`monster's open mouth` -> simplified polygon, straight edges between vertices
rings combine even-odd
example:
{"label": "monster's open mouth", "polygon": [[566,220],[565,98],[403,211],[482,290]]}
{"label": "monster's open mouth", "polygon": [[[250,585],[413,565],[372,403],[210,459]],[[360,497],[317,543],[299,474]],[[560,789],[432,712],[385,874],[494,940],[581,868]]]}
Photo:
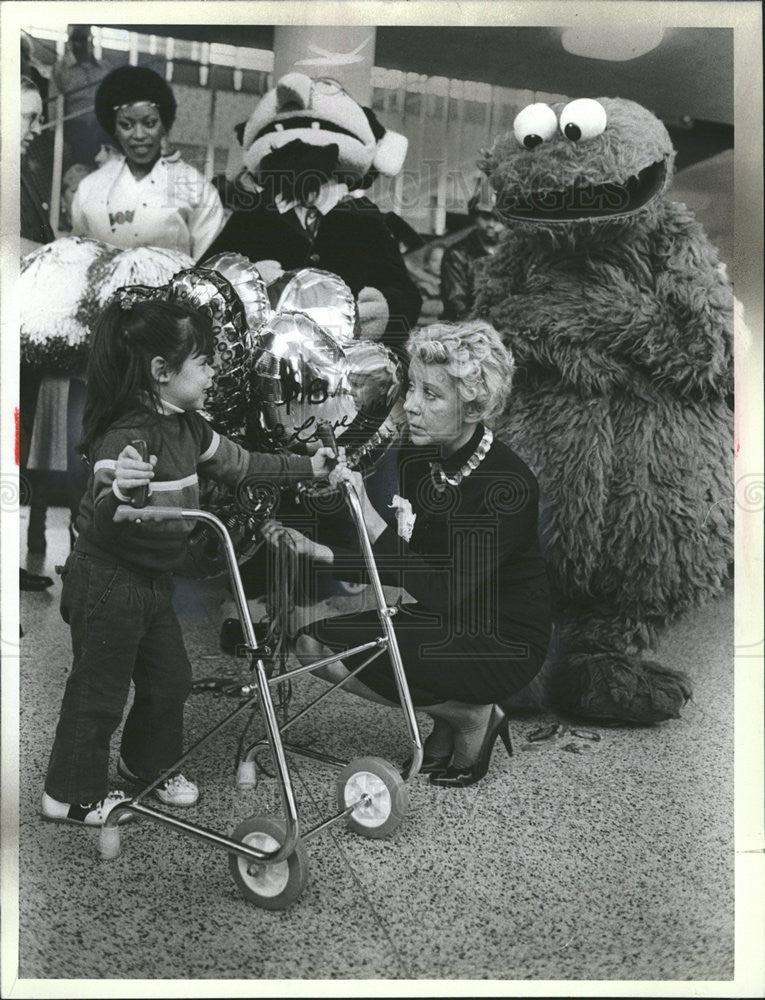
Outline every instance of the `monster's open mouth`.
{"label": "monster's open mouth", "polygon": [[517,197],[501,195],[497,208],[499,216],[508,219],[547,222],[565,222],[580,219],[627,215],[639,210],[661,192],[665,183],[667,168],[665,160],[660,160],[645,168],[626,182],[613,182],[597,185],[575,184],[565,190],[555,191],[535,192]]}
{"label": "monster's open mouth", "polygon": [[255,141],[270,133],[285,131],[292,129],[311,129],[313,123],[318,123],[320,131],[337,133],[347,135],[362,143],[358,135],[347,129],[334,123],[320,119],[315,116],[298,116],[270,123],[257,133]]}

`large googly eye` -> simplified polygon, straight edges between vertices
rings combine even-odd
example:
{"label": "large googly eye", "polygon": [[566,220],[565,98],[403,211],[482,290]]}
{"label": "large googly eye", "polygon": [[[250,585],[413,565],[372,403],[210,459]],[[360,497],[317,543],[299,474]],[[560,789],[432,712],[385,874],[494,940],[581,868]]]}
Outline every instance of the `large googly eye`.
{"label": "large googly eye", "polygon": [[591,139],[601,134],[606,129],[607,117],[605,109],[602,104],[595,100],[584,98],[575,100],[566,105],[560,116],[560,128],[563,134],[572,141],[577,141]]}
{"label": "large googly eye", "polygon": [[513,130],[517,141],[526,148],[530,150],[544,141],[551,139],[556,132],[558,123],[555,113],[549,105],[542,103],[536,103],[523,108],[514,119]]}

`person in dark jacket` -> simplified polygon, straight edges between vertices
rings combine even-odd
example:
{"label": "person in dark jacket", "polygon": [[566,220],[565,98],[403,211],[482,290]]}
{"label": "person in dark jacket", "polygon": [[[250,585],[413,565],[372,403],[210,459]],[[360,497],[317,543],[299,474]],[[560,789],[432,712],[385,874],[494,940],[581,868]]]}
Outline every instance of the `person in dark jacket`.
{"label": "person in dark jacket", "polygon": [[[502,411],[510,390],[513,362],[495,330],[482,320],[460,324],[436,324],[414,331],[409,340],[409,387],[404,406],[408,420],[410,443],[399,451],[400,496],[394,497],[398,529],[390,527],[370,502],[362,477],[342,464],[330,475],[330,482],[350,478],[361,500],[364,518],[382,583],[403,588],[416,603],[400,603],[393,622],[413,702],[434,719],[434,729],[426,741],[422,772],[431,773],[431,783],[447,787],[465,787],[484,777],[498,735],[509,748],[508,719],[502,706],[527,686],[543,666],[551,630],[551,604],[546,569],[538,544],[538,486],[531,471],[509,446],[495,438],[487,424]],[[296,653],[305,664],[373,640],[381,631],[377,611],[317,621],[297,638]],[[264,538],[274,546],[287,530],[299,554],[331,569],[335,576],[345,580],[359,565],[358,554],[322,543],[322,523],[317,522],[319,541],[272,521],[263,526]],[[386,659],[380,658],[367,665],[358,677],[346,681],[345,689],[371,700],[398,701],[394,675]],[[316,672],[327,680],[339,681],[362,662],[365,654],[357,654]]]}
{"label": "person in dark jacket", "polygon": [[[36,83],[30,77],[20,76],[20,150],[22,161],[22,169],[20,173],[20,230],[22,252],[27,252],[42,244],[51,242],[55,237],[48,218],[47,207],[34,180],[34,175],[24,168],[24,162],[30,145],[41,132],[43,111],[42,100]],[[28,479],[29,474],[25,467],[34,410],[40,379],[22,366],[20,373],[20,430],[22,468]],[[42,530],[43,538],[46,506],[43,488],[45,484],[41,476],[30,497],[30,523],[34,519],[38,529]],[[42,590],[54,584],[50,577],[31,573],[21,566],[20,571],[20,590]]]}
{"label": "person in dark jacket", "polygon": [[417,321],[421,304],[420,292],[410,277],[388,220],[363,193],[378,175],[394,176],[402,168],[407,146],[405,137],[385,129],[370,109],[362,107],[335,79],[310,77],[294,71],[281,77],[258,103],[248,121],[237,127],[246,171],[252,187],[199,262],[203,263],[222,251],[240,253],[253,262],[276,261],[285,271],[311,267],[335,273],[348,285],[357,301],[363,338],[379,341],[390,348],[403,348],[409,330]]}
{"label": "person in dark jacket", "polygon": [[275,260],[286,270],[312,267],[332,272],[344,280],[361,305],[365,298],[371,302],[370,291],[379,290],[387,305],[388,317],[378,339],[387,346],[396,347],[403,344],[420,311],[421,297],[406,268],[397,245],[382,214],[369,199],[341,194],[340,199],[332,203],[335,190],[324,186],[325,197],[314,204],[313,221],[306,224],[307,213],[298,206],[264,200],[252,210],[235,212],[205,254],[202,262],[223,251],[241,253],[252,261]]}
{"label": "person in dark jacket", "polygon": [[486,191],[478,191],[468,204],[468,213],[471,224],[470,232],[445,250],[441,266],[441,295],[444,305],[442,316],[444,320],[456,321],[469,316],[475,298],[475,270],[476,262],[494,253],[505,230],[505,226],[496,214],[493,197]]}
{"label": "person in dark jacket", "polygon": [[[20,195],[20,233],[22,241],[22,253],[36,248],[36,245],[51,242],[55,236],[49,220],[49,195],[40,191],[36,178],[37,172],[29,169],[29,164],[25,163],[20,175],[21,188]],[[32,142],[42,133],[43,111],[42,99],[35,81],[23,75],[20,79],[21,122],[20,141],[21,159],[25,161]]]}

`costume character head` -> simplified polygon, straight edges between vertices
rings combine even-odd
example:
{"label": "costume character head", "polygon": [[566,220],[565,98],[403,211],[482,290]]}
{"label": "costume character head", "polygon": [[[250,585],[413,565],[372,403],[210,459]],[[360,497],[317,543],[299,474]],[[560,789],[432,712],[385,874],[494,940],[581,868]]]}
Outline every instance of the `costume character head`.
{"label": "costume character head", "polygon": [[337,81],[326,78],[312,79],[303,73],[293,72],[281,77],[276,85],[263,96],[248,121],[239,126],[237,132],[244,151],[244,165],[259,184],[288,200],[309,201],[322,185],[331,180],[345,182],[350,189],[369,186],[378,174],[395,175],[403,165],[407,144],[405,136],[385,130],[371,110],[358,104]]}
{"label": "costume character head", "polygon": [[498,211],[506,222],[556,227],[561,225],[626,218],[656,206],[670,183],[675,154],[668,132],[660,120],[644,107],[628,99],[586,98],[552,105],[538,103],[527,106],[516,117],[512,132],[497,139],[483,167],[491,172],[493,184],[498,193]]}

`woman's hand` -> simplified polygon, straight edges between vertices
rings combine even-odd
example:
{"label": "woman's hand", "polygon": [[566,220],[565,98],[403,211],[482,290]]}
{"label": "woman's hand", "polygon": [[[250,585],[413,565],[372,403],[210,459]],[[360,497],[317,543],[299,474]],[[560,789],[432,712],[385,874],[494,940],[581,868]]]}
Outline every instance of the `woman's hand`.
{"label": "woman's hand", "polygon": [[362,476],[359,472],[351,470],[345,462],[344,453],[334,469],[329,474],[329,484],[337,488],[344,482],[348,482],[354,489],[359,499],[366,528],[371,541],[373,544],[386,528],[387,524],[374,507],[369,499]]}
{"label": "woman's hand", "polygon": [[317,562],[329,565],[333,563],[334,555],[331,549],[314,541],[293,528],[287,527],[275,520],[268,520],[261,526],[261,534],[266,543],[273,548],[277,548],[283,539],[291,544],[298,555],[311,559]]}
{"label": "woman's hand", "polygon": [[357,305],[362,339],[379,342],[385,332],[389,318],[389,307],[386,299],[379,289],[369,286],[365,286],[360,291],[357,298]]}
{"label": "woman's hand", "polygon": [[118,490],[124,494],[150,483],[154,476],[154,467],[157,461],[157,455],[151,455],[147,463],[142,460],[139,452],[131,445],[126,445],[118,456],[115,473],[115,484]]}

